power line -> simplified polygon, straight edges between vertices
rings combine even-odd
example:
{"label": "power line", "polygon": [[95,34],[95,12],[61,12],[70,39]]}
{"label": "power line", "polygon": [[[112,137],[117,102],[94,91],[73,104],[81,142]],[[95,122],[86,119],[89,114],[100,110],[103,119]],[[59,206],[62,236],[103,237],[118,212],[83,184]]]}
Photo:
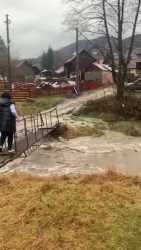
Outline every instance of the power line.
{"label": "power line", "polygon": [[92,41],[87,38],[81,31],[78,32],[81,34],[93,47],[95,45]]}
{"label": "power line", "polygon": [[[94,48],[95,46],[95,44],[90,40],[79,30],[79,32],[92,46],[88,51],[88,52]],[[73,6],[72,8],[74,12],[76,12],[77,15],[81,17],[81,11],[76,10]]]}
{"label": "power line", "polygon": [[93,46],[89,48],[88,51],[89,52],[94,48],[95,48],[104,56],[105,56],[104,51],[101,51],[103,50],[99,48],[101,47],[96,46],[95,43],[90,40],[80,31],[81,35]]}

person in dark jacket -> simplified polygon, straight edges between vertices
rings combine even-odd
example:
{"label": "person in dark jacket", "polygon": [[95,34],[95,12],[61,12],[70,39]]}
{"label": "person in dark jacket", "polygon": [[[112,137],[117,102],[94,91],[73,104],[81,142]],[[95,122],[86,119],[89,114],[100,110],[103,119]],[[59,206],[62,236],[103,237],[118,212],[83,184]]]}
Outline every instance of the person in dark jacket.
{"label": "person in dark jacket", "polygon": [[8,151],[10,152],[14,151],[12,149],[14,133],[16,132],[16,115],[17,117],[15,105],[12,102],[10,94],[8,92],[4,92],[6,93],[3,93],[0,99],[0,130],[1,134],[0,143],[0,152],[2,152],[3,148],[3,146],[7,138],[8,138]]}

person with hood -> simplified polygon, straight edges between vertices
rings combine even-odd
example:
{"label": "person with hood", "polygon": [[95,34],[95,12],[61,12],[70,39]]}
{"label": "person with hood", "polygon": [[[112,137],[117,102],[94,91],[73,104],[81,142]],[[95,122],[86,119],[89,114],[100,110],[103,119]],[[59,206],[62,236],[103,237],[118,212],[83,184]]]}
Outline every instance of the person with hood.
{"label": "person with hood", "polygon": [[17,115],[15,106],[12,102],[10,94],[8,92],[4,92],[1,96],[0,101],[0,130],[1,134],[0,143],[0,152],[2,152],[3,148],[3,146],[7,138],[8,138],[8,152],[11,153],[13,152],[12,148],[13,142],[13,138],[16,131],[16,119]]}

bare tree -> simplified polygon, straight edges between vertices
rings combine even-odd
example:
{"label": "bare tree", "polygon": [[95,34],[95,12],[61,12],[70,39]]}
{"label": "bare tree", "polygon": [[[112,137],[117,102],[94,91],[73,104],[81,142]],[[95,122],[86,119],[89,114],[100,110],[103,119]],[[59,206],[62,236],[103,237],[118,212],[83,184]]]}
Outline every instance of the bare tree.
{"label": "bare tree", "polygon": [[[140,20],[140,16],[141,0],[66,0],[69,7],[69,18],[67,17],[68,24],[72,27],[78,25],[80,28],[83,27],[87,28],[87,32],[91,32],[91,34],[101,34],[106,36],[111,60],[112,68],[112,72],[114,81],[117,87],[117,98],[122,100],[124,92],[124,85],[127,78],[128,70],[128,66],[130,62],[134,44],[135,37],[138,26]],[[128,47],[125,52],[125,47],[124,38],[131,37]],[[118,60],[116,59],[118,54]]]}

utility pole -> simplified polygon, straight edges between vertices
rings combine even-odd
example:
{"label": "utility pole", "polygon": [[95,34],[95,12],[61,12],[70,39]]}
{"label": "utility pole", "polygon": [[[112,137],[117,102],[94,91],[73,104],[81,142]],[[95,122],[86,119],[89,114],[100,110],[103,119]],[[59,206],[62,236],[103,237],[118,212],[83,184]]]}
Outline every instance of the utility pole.
{"label": "utility pole", "polygon": [[10,90],[11,89],[12,79],[11,64],[11,60],[10,49],[10,38],[9,29],[9,25],[11,22],[9,18],[9,16],[7,13],[6,18],[6,22],[5,20],[6,26],[7,41],[7,56],[8,70],[8,82],[10,86]]}
{"label": "utility pole", "polygon": [[80,80],[79,75],[80,71],[79,64],[79,30],[77,26],[76,31],[76,89],[78,94],[79,94],[80,88]]}

